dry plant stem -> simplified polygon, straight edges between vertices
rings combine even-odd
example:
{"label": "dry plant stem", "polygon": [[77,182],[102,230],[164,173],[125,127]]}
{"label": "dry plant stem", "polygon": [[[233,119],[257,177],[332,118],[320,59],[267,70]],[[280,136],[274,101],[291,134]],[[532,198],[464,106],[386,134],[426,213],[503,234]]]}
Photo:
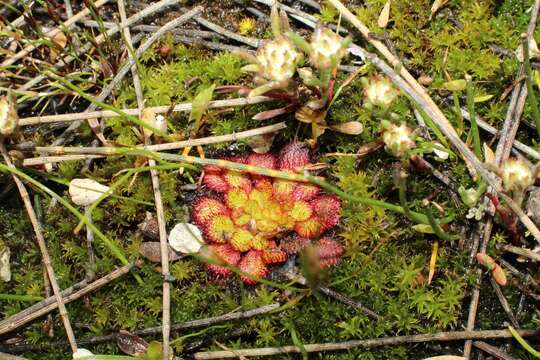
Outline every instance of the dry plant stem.
{"label": "dry plant stem", "polygon": [[503,193],[500,185],[493,177],[490,171],[486,169],[482,163],[461,140],[448,120],[422,87],[403,66],[397,58],[388,50],[384,44],[369,37],[370,30],[338,0],[327,0],[339,10],[341,14],[357,28],[368,41],[380,51],[399,72],[401,76],[398,76],[395,71],[382,61],[374,54],[368,53],[363,49],[357,46],[352,46],[359,52],[364,54],[365,58],[373,64],[389,77],[395,83],[413,98],[433,120],[457,150],[461,153],[463,157],[473,165],[477,172],[481,174],[487,182],[517,215],[520,220],[535,238],[540,243],[540,231],[537,227],[514,201]]}
{"label": "dry plant stem", "polygon": [[[513,141],[513,146],[515,149],[520,151],[532,158],[536,160],[540,160],[540,152],[539,152],[517,140]],[[495,128],[490,125],[484,121],[477,115],[476,118],[478,126],[492,135],[496,136],[500,136],[500,132]],[[469,113],[465,110],[461,108],[461,112],[464,119],[470,120]]]}
{"label": "dry plant stem", "polygon": [[[30,44],[11,57],[3,61],[0,65],[0,67],[6,67],[11,65],[23,58],[36,48],[36,45]],[[90,9],[86,8],[64,22],[62,25],[66,28],[90,14]],[[45,33],[44,36],[51,39],[62,31],[62,28],[57,27]],[[98,0],[93,4],[95,8],[98,8],[110,0]]]}
{"label": "dry plant stem", "polygon": [[203,46],[207,48],[212,50],[223,51],[227,51],[235,53],[247,52],[248,53],[254,53],[254,51],[241,47],[219,43],[219,42],[208,41],[202,40],[197,37],[192,37],[179,35],[175,35],[175,43],[182,43],[187,45],[198,46]]}
{"label": "dry plant stem", "polygon": [[[327,287],[320,287],[317,289],[326,295],[335,299],[345,304],[363,312],[368,316],[376,320],[380,320],[381,318],[379,315],[352,299]],[[283,274],[290,280],[298,283],[305,286],[307,284],[307,280],[303,276],[299,275],[294,275],[290,273]]]}
{"label": "dry plant stem", "polygon": [[[92,118],[104,118],[117,117],[119,113],[109,110],[101,110],[103,111],[84,112],[42,116],[38,116],[23,118],[20,119],[19,126],[25,126],[61,122],[71,122],[79,120],[84,120]],[[243,106],[273,101],[276,100],[271,98],[263,96],[258,96],[251,98],[239,98],[223,100],[214,100],[209,103],[208,108],[215,108],[228,107]],[[192,107],[192,103],[182,103],[176,105],[171,109],[171,105],[165,105],[147,108],[158,114],[170,111],[175,112],[182,112],[191,111]],[[140,115],[139,109],[119,109],[124,113],[137,116]]]}
{"label": "dry plant stem", "polygon": [[[133,44],[131,34],[129,27],[124,25],[127,21],[127,17],[125,8],[125,4],[124,0],[117,0],[121,23],[122,28],[123,26],[123,33],[126,43],[126,47],[133,49]],[[131,72],[136,95],[137,102],[139,110],[142,110],[144,100],[141,88],[140,78],[137,71],[137,66],[135,61],[131,68]],[[133,56],[132,51],[128,49],[128,58],[130,61],[133,60]]]}
{"label": "dry plant stem", "polygon": [[70,0],[64,0],[65,8],[67,17],[69,18],[73,17],[73,11],[72,7],[71,2]]}
{"label": "dry plant stem", "polygon": [[[48,298],[19,313],[1,321],[0,324],[0,335],[14,330],[26,324],[31,321],[40,317],[52,311],[58,307],[58,303],[51,298]],[[134,265],[133,264],[129,264],[115,270],[101,278],[88,284],[81,287],[79,286],[67,289],[62,292],[63,300],[62,304],[71,302],[97,289],[126,274],[131,270]]]}
{"label": "dry plant stem", "polygon": [[490,277],[490,280],[492,287],[496,294],[498,299],[512,326],[519,328],[519,325],[517,319],[512,310],[508,301],[502,292],[500,285],[492,278],[494,277]]}
{"label": "dry plant stem", "polygon": [[[104,42],[106,38],[114,35],[120,31],[120,26],[116,26],[110,29],[106,32],[106,36],[103,34],[96,37],[92,43],[87,43],[79,48],[76,52],[75,56],[69,55],[57,61],[53,68],[55,70],[59,70],[61,69],[73,61],[76,57],[89,51],[95,44],[98,45]],[[177,0],[161,0],[145,8],[138,13],[128,18],[126,23],[121,25],[129,26],[159,11],[165,7],[175,4],[179,1]],[[21,86],[18,90],[28,90],[48,77],[44,75],[40,75]]]}
{"label": "dry plant stem", "polygon": [[[198,38],[211,38],[226,39],[225,37],[219,34],[212,31],[206,31],[195,29],[175,29],[170,32],[176,35],[181,35],[193,37]],[[140,25],[132,26],[129,30],[135,31],[139,31],[147,33],[153,33],[159,29],[159,26],[142,24]],[[81,22],[81,24],[90,27],[98,28],[99,26],[98,22],[93,20],[86,20]],[[116,24],[112,22],[103,22],[104,28],[112,28],[116,26]]]}
{"label": "dry plant stem", "polygon": [[496,247],[499,250],[501,250],[523,256],[535,261],[540,261],[540,254],[535,252],[528,249],[522,248],[515,246],[507,244],[497,244]]}
{"label": "dry plant stem", "polygon": [[[184,331],[194,329],[207,327],[215,324],[239,320],[246,319],[280,310],[280,303],[274,303],[246,311],[239,311],[231,312],[226,314],[208,318],[188,321],[171,325],[171,331]],[[78,345],[91,345],[115,340],[119,335],[121,333],[114,333],[101,336],[78,340]],[[153,327],[134,331],[133,334],[141,337],[158,335],[162,331],[162,327]],[[51,346],[61,345],[58,343],[54,343]],[[12,350],[18,350],[16,346]]]}
{"label": "dry plant stem", "polygon": [[498,261],[511,272],[511,273],[522,281],[524,286],[529,286],[533,288],[535,290],[540,292],[540,284],[533,279],[531,275],[527,274],[524,274],[517,269],[505,260],[503,258],[499,258]]}
{"label": "dry plant stem", "polygon": [[[166,225],[163,203],[160,188],[159,172],[156,170],[151,170],[151,177],[156,207],[156,211],[160,244],[162,272],[163,279],[162,308],[162,318],[163,360],[169,360],[170,323],[170,289],[169,254]],[[136,58],[130,52],[129,61],[133,63],[131,70],[137,101],[138,108],[142,113],[144,106],[144,97],[138,72],[136,62]],[[122,21],[126,18],[124,0],[118,0],[119,9]],[[129,27],[125,27],[124,34],[128,46],[131,46],[131,36]],[[149,166],[155,167],[157,162],[153,159],[149,159]],[[156,33],[159,33],[163,29],[158,29]],[[141,55],[135,53],[136,57]],[[146,42],[150,42],[151,38]]]}
{"label": "dry plant stem", "polygon": [[257,48],[261,45],[262,41],[258,39],[244,36],[237,34],[222,27],[208,20],[207,20],[200,16],[194,16],[193,19],[201,25],[210,29],[216,33],[252,47]]}
{"label": "dry plant stem", "polygon": [[[11,331],[11,324],[18,322],[21,318],[22,320],[31,314],[47,306],[56,302],[55,296],[51,296],[7,318],[0,321],[0,335],[5,333]],[[64,298],[87,285],[87,281],[84,280],[62,291],[61,294]]]}
{"label": "dry plant stem", "polygon": [[[77,347],[74,334],[69,319],[60,291],[51,262],[50,256],[46,244],[42,231],[35,212],[30,200],[29,195],[24,184],[22,182],[17,176],[13,175],[13,179],[16,184],[34,230],[40,251],[42,255],[42,261],[46,269],[59,311],[70,346],[73,354],[77,351]],[[15,168],[4,144],[4,139],[0,139],[0,150],[7,165],[12,168]]]}
{"label": "dry plant stem", "polygon": [[[241,349],[230,351],[220,351],[198,352],[194,354],[194,359],[218,359],[244,357],[270,356],[290,353],[315,352],[338,351],[356,348],[369,348],[438,341],[455,341],[467,339],[492,339],[511,338],[512,336],[508,330],[487,330],[483,331],[465,331],[447,332],[402,336],[347,341],[338,343],[304,344],[303,349],[296,346],[288,346],[248,349]],[[526,337],[531,337],[540,335],[540,331],[536,330],[517,330],[520,335]]]}
{"label": "dry plant stem", "polygon": [[[282,122],[276,124],[232,134],[222,135],[182,141],[178,142],[143,146],[139,147],[149,150],[160,151],[175,150],[190,147],[206,145],[231,141],[236,141],[255,136],[272,133],[286,128],[286,124]],[[44,153],[63,154],[73,152],[84,152],[93,153],[100,152],[102,155],[81,154],[62,156],[39,157],[26,159],[22,162],[24,166],[32,166],[39,165],[51,162],[69,161],[76,160],[102,158],[102,157],[115,155],[114,148],[100,147],[84,147],[82,148],[57,146],[59,147],[37,147],[33,149],[37,152]]]}
{"label": "dry plant stem", "polygon": [[504,352],[498,348],[494,346],[488,344],[482,341],[474,341],[473,344],[476,348],[480,349],[498,359],[507,360],[516,360],[515,358]]}

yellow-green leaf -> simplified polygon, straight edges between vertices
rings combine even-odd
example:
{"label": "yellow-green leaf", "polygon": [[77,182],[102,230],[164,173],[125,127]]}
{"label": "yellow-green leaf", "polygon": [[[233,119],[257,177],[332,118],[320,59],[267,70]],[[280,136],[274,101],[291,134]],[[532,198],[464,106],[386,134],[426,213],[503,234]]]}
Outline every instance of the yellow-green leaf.
{"label": "yellow-green leaf", "polygon": [[207,109],[209,104],[212,99],[215,86],[214,84],[207,88],[206,88],[199,92],[192,102],[192,109],[190,115],[190,121],[195,121],[195,130],[197,131],[199,128],[201,119],[204,113]]}
{"label": "yellow-green leaf", "polygon": [[455,80],[449,81],[443,84],[443,87],[450,91],[463,91],[466,87],[466,80],[464,79],[457,79],[459,80]]}
{"label": "yellow-green leaf", "polygon": [[418,224],[411,227],[418,232],[428,234],[434,234],[433,228],[430,225],[426,224]]}
{"label": "yellow-green leaf", "polygon": [[490,94],[486,95],[485,95],[474,97],[474,99],[473,99],[475,103],[479,103],[487,101],[494,97],[494,95]]}

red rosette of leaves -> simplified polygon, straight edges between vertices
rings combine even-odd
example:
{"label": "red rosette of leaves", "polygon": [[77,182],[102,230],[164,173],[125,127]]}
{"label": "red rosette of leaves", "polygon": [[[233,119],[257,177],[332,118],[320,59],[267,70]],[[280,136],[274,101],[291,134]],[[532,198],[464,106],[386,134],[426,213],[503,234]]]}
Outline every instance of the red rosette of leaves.
{"label": "red rosette of leaves", "polygon": [[280,170],[295,171],[299,171],[303,169],[310,161],[309,156],[309,150],[303,143],[295,141],[283,147],[279,155],[279,160],[278,165]]}
{"label": "red rosette of leaves", "polygon": [[257,250],[250,250],[240,261],[239,265],[239,269],[243,272],[250,275],[253,279],[244,275],[241,275],[242,280],[247,284],[252,285],[256,284],[258,279],[264,278],[268,274],[268,269],[263,259],[262,252]]}
{"label": "red rosette of leaves", "polygon": [[207,263],[206,266],[213,274],[223,277],[229,276],[231,274],[231,270],[225,267],[218,265],[221,264],[226,264],[232,266],[236,266],[239,262],[241,258],[241,253],[237,251],[229,244],[214,244],[208,246],[209,254],[213,263]]}
{"label": "red rosette of leaves", "polygon": [[336,196],[332,195],[322,195],[317,197],[311,201],[311,205],[314,213],[317,218],[323,226],[325,230],[329,229],[333,227],[339,223],[340,216],[341,212],[341,202]]}
{"label": "red rosette of leaves", "polygon": [[219,215],[229,215],[229,210],[223,203],[216,199],[204,196],[197,199],[193,206],[191,216],[193,221],[198,225],[203,228],[204,228],[209,221]]}

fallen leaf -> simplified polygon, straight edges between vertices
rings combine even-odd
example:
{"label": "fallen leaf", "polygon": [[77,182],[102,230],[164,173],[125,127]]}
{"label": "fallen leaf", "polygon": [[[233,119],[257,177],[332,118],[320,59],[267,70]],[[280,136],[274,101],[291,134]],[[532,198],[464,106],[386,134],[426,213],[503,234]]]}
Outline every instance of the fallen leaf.
{"label": "fallen leaf", "polygon": [[199,251],[204,243],[200,229],[196,226],[192,224],[186,223],[177,223],[174,228],[170,231],[168,239],[170,246],[176,251],[187,254],[200,252]]}
{"label": "fallen leaf", "polygon": [[253,136],[247,139],[246,142],[251,148],[254,152],[260,154],[265,153],[269,151],[272,145],[277,132],[265,134]]}
{"label": "fallen leaf", "polygon": [[380,28],[386,28],[388,24],[390,16],[391,2],[391,0],[387,0],[379,16],[377,23]]}
{"label": "fallen leaf", "polygon": [[431,282],[435,273],[436,263],[438,252],[439,245],[438,241],[434,241],[432,249],[432,251],[429,268],[428,283],[429,284],[431,284]]}
{"label": "fallen leaf", "polygon": [[131,356],[137,357],[141,357],[146,354],[149,344],[145,340],[138,336],[129,333],[125,331],[120,331],[117,337],[117,345],[120,349],[122,351],[127,354]]}
{"label": "fallen leaf", "polygon": [[306,106],[304,106],[297,110],[295,114],[295,118],[300,121],[306,123],[314,123],[318,124],[323,123],[327,113],[326,111],[320,111],[314,110]]}
{"label": "fallen leaf", "polygon": [[51,48],[49,56],[51,62],[55,62],[55,61],[63,48],[64,49],[67,43],[67,39],[66,35],[62,32],[61,31],[57,33],[51,38],[51,40],[55,45],[55,46]]}
{"label": "fallen leaf", "polygon": [[485,160],[483,161],[487,164],[495,164],[495,155],[494,153],[489,146],[485,143],[483,143],[484,157]]}
{"label": "fallen leaf", "polygon": [[495,267],[492,271],[492,276],[495,281],[496,282],[501,286],[506,286],[507,284],[507,278],[505,273],[501,266],[495,263]]}
{"label": "fallen leaf", "polygon": [[108,191],[109,187],[101,184],[91,179],[77,179],[79,178],[71,180],[69,187],[69,193],[73,202],[77,205],[86,206],[90,205],[99,199],[102,195],[104,193]]}
{"label": "fallen leaf", "polygon": [[[139,252],[143,257],[149,261],[157,263],[161,263],[161,246],[160,242],[156,241],[152,241],[148,242],[142,242],[139,248]],[[169,245],[169,252],[168,257],[170,261],[175,261],[183,257],[179,254],[177,254]]]}
{"label": "fallen leaf", "polygon": [[497,265],[493,259],[488,255],[484,253],[477,253],[476,257],[478,262],[489,270],[493,270],[496,266]]}
{"label": "fallen leaf", "polygon": [[360,122],[356,121],[352,121],[350,122],[344,123],[328,126],[333,130],[342,133],[352,135],[357,135],[361,134],[363,130],[363,126]]}
{"label": "fallen leaf", "polygon": [[[154,111],[149,108],[144,108],[140,116],[140,120],[144,123],[148,125],[165,133],[167,130],[167,123],[165,119],[162,115],[156,115]],[[152,130],[148,128],[144,128],[143,133],[145,138],[149,138],[153,134]]]}

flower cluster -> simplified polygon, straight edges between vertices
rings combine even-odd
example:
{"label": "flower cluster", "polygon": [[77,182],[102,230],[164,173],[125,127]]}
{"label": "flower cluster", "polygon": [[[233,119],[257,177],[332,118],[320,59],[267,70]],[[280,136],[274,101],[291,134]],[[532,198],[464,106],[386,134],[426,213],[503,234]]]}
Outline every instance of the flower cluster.
{"label": "flower cluster", "polygon": [[[282,238],[287,233],[292,233],[306,245],[339,223],[341,204],[337,197],[323,193],[320,187],[310,184],[268,177],[257,174],[249,174],[213,166],[206,166],[203,181],[206,187],[220,194],[219,196],[203,196],[197,199],[192,209],[192,220],[201,228],[213,261],[208,267],[212,273],[222,276],[231,275],[230,269],[221,265],[237,266],[242,272],[252,276],[241,276],[245,283],[254,284],[256,279],[264,278],[268,272],[268,265],[284,262],[290,253],[278,238]],[[309,162],[309,151],[299,143],[292,143],[283,148],[278,158],[272,154],[252,154],[246,157],[230,159],[236,162],[270,169],[294,172],[302,170]],[[313,245],[319,248],[322,269],[336,263],[342,252],[341,245],[329,238],[322,238]]]}

